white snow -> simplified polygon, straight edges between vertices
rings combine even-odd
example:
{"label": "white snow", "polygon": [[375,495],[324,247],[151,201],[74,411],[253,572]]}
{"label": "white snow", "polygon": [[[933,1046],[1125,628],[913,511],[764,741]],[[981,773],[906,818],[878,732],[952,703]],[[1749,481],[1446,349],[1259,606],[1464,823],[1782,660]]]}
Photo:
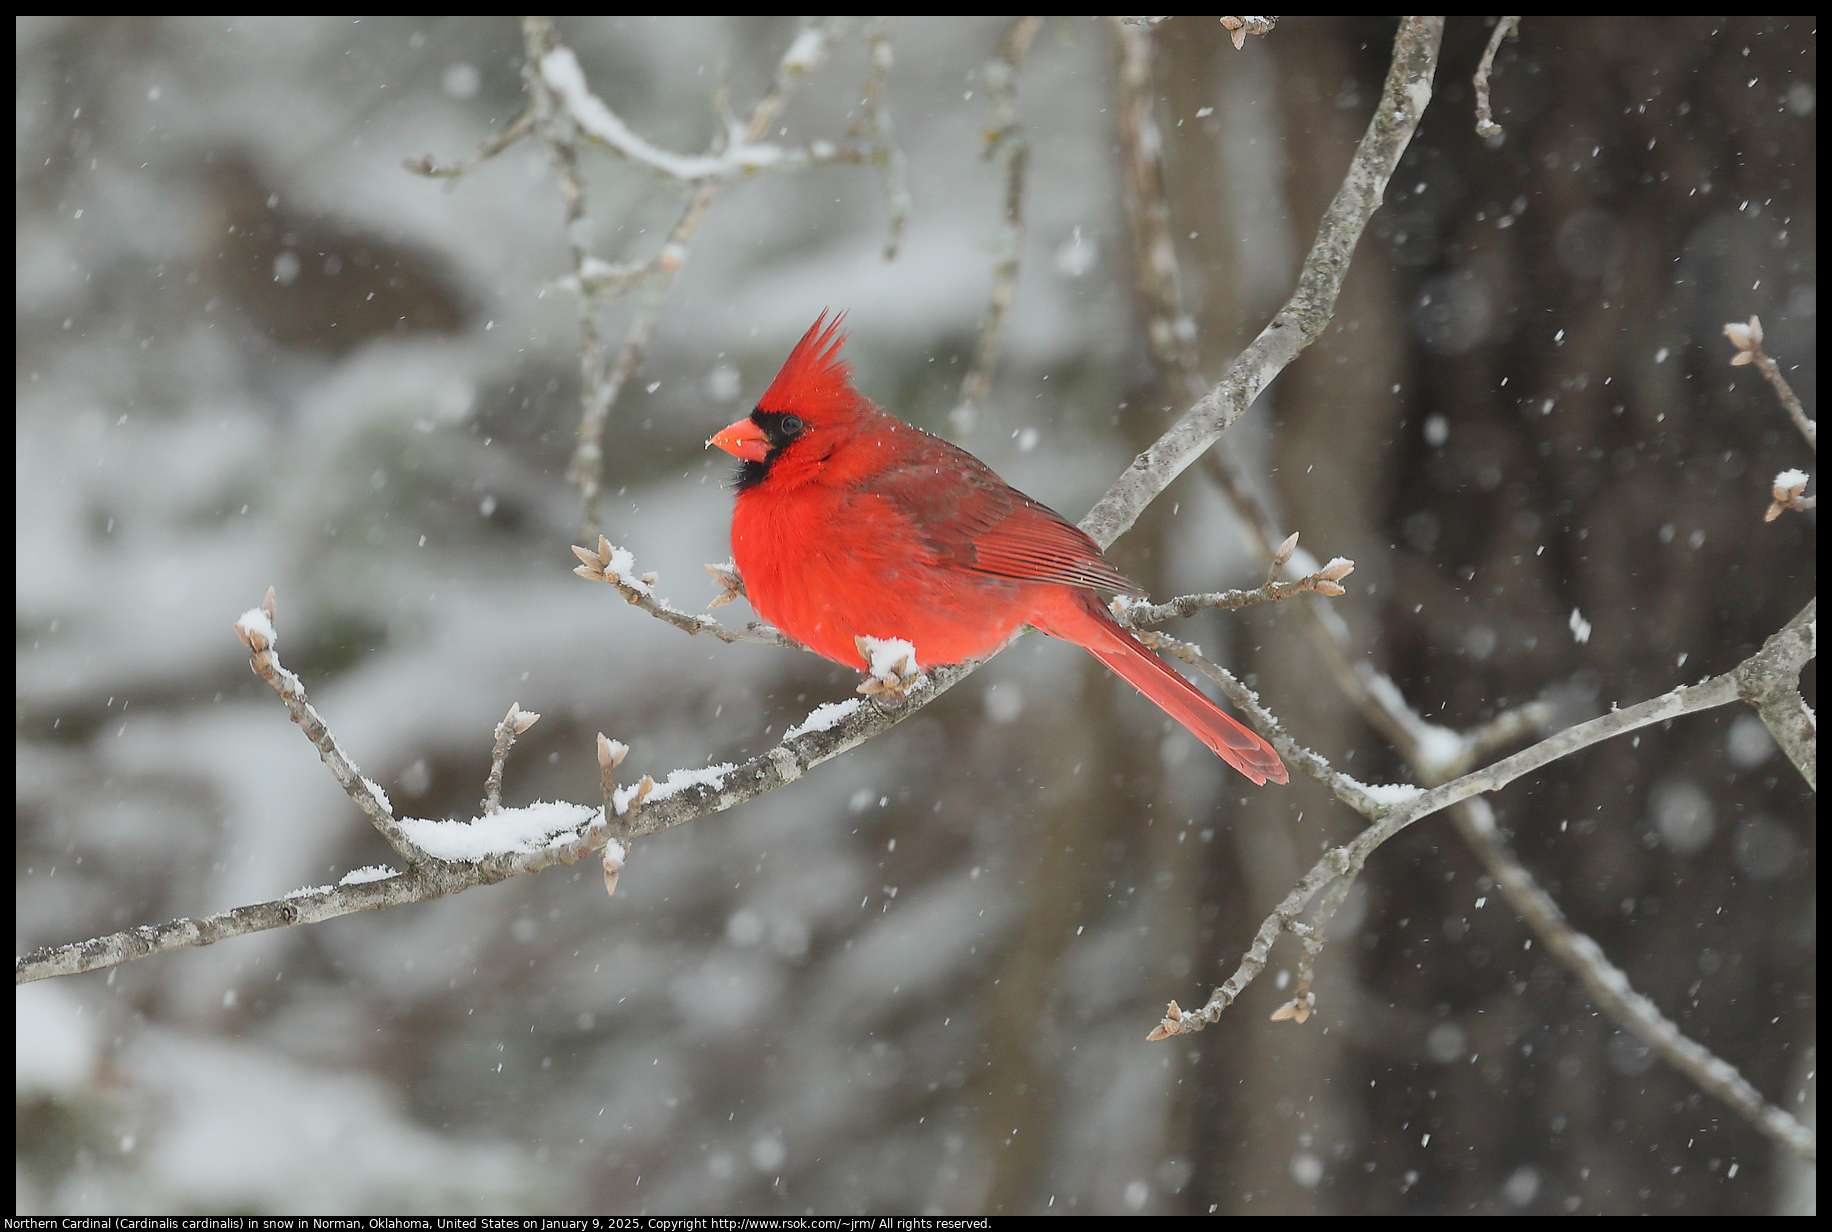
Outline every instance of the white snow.
{"label": "white snow", "polygon": [[389,814],[393,813],[393,806],[387,794],[381,786],[365,776],[362,776],[362,781]]}
{"label": "white snow", "polygon": [[627,549],[622,547],[612,547],[605,571],[627,586],[638,591],[646,596],[654,597],[654,589],[635,572],[635,563],[633,554]]}
{"label": "white snow", "polygon": [[920,673],[921,669],[911,642],[900,638],[878,638],[867,636],[861,638],[869,658],[869,671],[872,676],[882,678],[907,675],[911,672]]}
{"label": "white snow", "polygon": [[264,639],[270,648],[276,645],[277,635],[264,610],[260,608],[253,608],[243,613],[235,622],[236,627]]}
{"label": "white snow", "polygon": [[1411,731],[1417,741],[1421,758],[1427,765],[1442,767],[1453,764],[1462,756],[1469,743],[1462,735],[1451,729],[1421,721]]}
{"label": "white snow", "polygon": [[1424,789],[1412,784],[1359,784],[1360,788],[1371,798],[1379,804],[1390,807],[1399,805],[1424,794]]}
{"label": "white snow", "polygon": [[723,154],[698,156],[678,154],[660,149],[635,132],[589,88],[582,68],[571,49],[563,45],[548,53],[541,61],[541,75],[561,98],[568,112],[584,131],[631,159],[649,165],[673,177],[688,181],[729,177],[747,170],[761,169],[782,161],[786,153],[780,146],[743,143],[740,131]]}
{"label": "white snow", "polygon": [[801,30],[783,57],[782,62],[783,67],[794,72],[808,72],[819,66],[826,53],[826,36],[819,27],[811,26]]}
{"label": "white snow", "polygon": [[801,722],[789,728],[783,739],[791,739],[810,732],[830,730],[859,709],[864,699],[854,697],[838,702],[822,703]]}
{"label": "white snow", "polygon": [[398,875],[398,871],[386,865],[369,865],[349,871],[340,881],[339,885],[348,885],[359,884],[382,880]]}
{"label": "white snow", "polygon": [[501,812],[467,822],[405,818],[399,823],[406,836],[430,855],[447,861],[474,862],[499,854],[530,853],[577,838],[602,815],[600,809],[568,802],[538,802],[522,808],[505,808]]}
{"label": "white snow", "polygon": [[1385,674],[1367,670],[1360,673],[1365,686],[1377,697],[1388,712],[1398,717],[1417,743],[1421,756],[1429,766],[1450,766],[1460,759],[1467,744],[1465,738],[1454,730],[1427,722],[1413,710],[1396,684]]}
{"label": "white snow", "polygon": [[[722,787],[725,775],[737,768],[733,763],[721,763],[697,769],[678,769],[671,772],[666,779],[656,784],[644,799],[645,803],[655,802],[694,786]],[[616,813],[621,816],[627,813],[631,802],[639,792],[639,783],[617,787],[613,794],[613,803]]]}
{"label": "white snow", "polygon": [[1575,641],[1581,645],[1588,642],[1592,629],[1591,623],[1582,616],[1579,609],[1573,607],[1569,619],[1569,625]]}

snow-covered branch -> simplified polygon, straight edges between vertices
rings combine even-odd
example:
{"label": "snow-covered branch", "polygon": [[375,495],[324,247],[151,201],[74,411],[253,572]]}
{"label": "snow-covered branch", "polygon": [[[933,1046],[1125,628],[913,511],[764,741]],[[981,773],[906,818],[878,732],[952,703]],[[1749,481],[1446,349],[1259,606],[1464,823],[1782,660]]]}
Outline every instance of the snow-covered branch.
{"label": "snow-covered branch", "polygon": [[361,775],[307,697],[303,681],[281,663],[277,652],[276,601],[271,587],[261,607],[245,612],[234,628],[250,652],[250,668],[271,685],[340,784],[408,867],[404,873],[390,868],[358,868],[336,885],[300,888],[275,899],[196,919],[183,918],[156,926],[141,926],[91,940],[37,950],[16,959],[16,983],[98,969],[157,954],[293,924],[313,923],[360,911],[427,900],[562,863],[572,863],[610,837],[602,811],[587,806],[542,802],[522,808],[502,809],[499,797],[503,762],[515,737],[539,719],[515,706],[499,726],[482,815],[467,822],[396,817],[385,791]]}
{"label": "snow-covered branch", "polygon": [[[809,770],[893,726],[969,674],[978,664],[928,671],[906,698],[883,703],[859,699],[820,706],[773,747],[743,763],[674,770],[659,782],[647,774],[634,784],[616,786],[610,771],[623,760],[620,745],[601,739],[607,807],[548,801],[513,809],[499,807],[500,762],[494,758],[483,816],[466,820],[396,818],[382,789],[360,775],[317,712],[306,702],[303,682],[280,663],[275,647],[274,601],[271,589],[263,607],[244,614],[235,628],[250,650],[252,670],[270,682],[332,771],[409,868],[356,870],[336,886],[306,887],[275,899],[196,919],[185,918],[31,952],[16,959],[16,983],[94,970],[157,954],[294,924],[314,923],[359,911],[423,901],[578,860],[611,844],[619,847],[606,862],[607,887],[623,863],[623,840],[655,833],[740,804],[804,776]],[[532,717],[514,706],[498,730],[496,747],[504,757],[511,738],[532,724]]]}
{"label": "snow-covered branch", "polygon": [[[561,45],[548,52],[540,61],[540,75],[583,134],[601,146],[671,179],[690,184],[716,180],[731,180],[770,170],[789,170],[841,159],[842,151],[831,142],[819,142],[800,150],[752,140],[745,128],[733,123],[725,135],[722,150],[704,155],[686,155],[660,149],[638,134],[588,87],[583,70],[571,48]],[[807,46],[805,39],[825,40],[821,30],[810,29],[790,48],[799,63],[812,67],[826,57],[824,42]],[[856,152],[849,160],[859,161]]]}
{"label": "snow-covered branch", "polygon": [[[797,644],[774,629],[756,622],[742,629],[730,627],[708,617],[684,611],[657,595],[654,588],[659,579],[655,573],[635,574],[633,556],[626,548],[612,547],[601,534],[596,549],[574,546],[572,550],[582,563],[573,571],[580,576],[610,584],[632,605],[691,634],[706,633],[728,643],[747,642],[799,648]],[[707,566],[722,590],[709,606],[721,606],[742,593],[742,582],[729,566]]]}

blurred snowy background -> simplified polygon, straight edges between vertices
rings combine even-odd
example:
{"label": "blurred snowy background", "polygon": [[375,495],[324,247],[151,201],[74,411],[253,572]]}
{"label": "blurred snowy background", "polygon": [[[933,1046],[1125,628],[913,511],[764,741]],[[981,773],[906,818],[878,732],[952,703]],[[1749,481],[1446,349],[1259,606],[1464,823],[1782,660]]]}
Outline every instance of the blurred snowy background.
{"label": "blurred snowy background", "polygon": [[[765,799],[640,843],[612,901],[594,868],[560,869],[426,905],[265,934],[19,989],[17,1209],[23,1213],[1600,1211],[1744,1213],[1785,1207],[1797,1179],[1760,1136],[1613,1027],[1499,901],[1446,825],[1424,824],[1377,856],[1337,924],[1311,1025],[1269,1024],[1288,951],[1221,1025],[1191,1039],[1143,1043],[1168,998],[1200,1003],[1300,871],[1356,821],[1310,786],[1258,793],[1075,649],[1032,637],[898,729]],[[511,756],[505,798],[597,801],[594,731],[629,742],[633,774],[750,756],[855,678],[811,656],[685,637],[570,573],[581,510],[563,474],[578,424],[579,330],[554,172],[540,146],[522,142],[449,186],[405,172],[404,158],[468,156],[520,110],[520,33],[512,19],[20,18],[16,25],[16,937],[22,950],[267,899],[391,856],[259,680],[229,625],[275,586],[281,650],[354,760],[412,815],[469,817],[510,701],[545,716]],[[1720,324],[1757,312],[1810,413],[1815,407],[1815,40],[1812,23],[1527,23],[1495,74],[1501,146],[1473,138],[1468,80],[1487,28],[1454,20],[1430,114],[1361,250],[1333,328],[1233,433],[1285,528],[1360,565],[1340,606],[1363,650],[1434,721],[1464,728],[1547,691],[1591,709],[1632,702],[1740,661],[1813,593],[1811,518],[1759,524],[1770,476],[1809,457],[1751,368],[1730,370]],[[987,66],[1006,19],[896,20],[887,98],[913,201],[899,256],[886,262],[887,201],[872,167],[833,165],[731,185],[702,226],[608,428],[605,528],[681,607],[712,597],[701,562],[725,560],[730,461],[701,442],[747,407],[821,308],[847,309],[859,388],[1075,519],[1183,404],[1150,357],[1117,156],[1114,30],[1087,17],[1046,22],[1017,79],[1030,156],[1021,275],[992,397],[969,432],[948,421],[984,317],[1002,212],[1004,160],[983,160]],[[1812,800],[1751,714],[1722,712],[1574,759],[1495,801],[1503,825],[1564,907],[1669,1015],[1796,1112],[1814,1041]],[[1279,304],[1380,89],[1391,24],[1292,21],[1237,54],[1213,25],[1175,19],[1153,33],[1173,228],[1210,378]],[[560,21],[597,94],[657,146],[705,151],[721,91],[746,115],[799,24],[755,17]],[[1298,738],[1369,781],[1405,777],[1283,612],[1261,611],[1173,628],[1246,674]],[[1159,596],[1259,582],[1265,569],[1202,468],[1192,468],[1113,553]],[[681,208],[679,188],[596,153],[585,158],[597,255],[647,261]],[[779,124],[784,144],[845,140],[869,66],[856,38],[801,87]]]}

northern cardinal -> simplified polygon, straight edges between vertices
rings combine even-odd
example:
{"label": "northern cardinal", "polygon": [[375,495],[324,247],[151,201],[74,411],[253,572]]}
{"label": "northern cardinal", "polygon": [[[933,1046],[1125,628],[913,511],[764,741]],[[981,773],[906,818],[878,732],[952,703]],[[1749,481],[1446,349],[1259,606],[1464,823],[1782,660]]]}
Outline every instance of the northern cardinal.
{"label": "northern cardinal", "polygon": [[740,460],[731,539],[733,558],[754,609],[779,630],[829,660],[870,671],[858,638],[907,639],[921,665],[950,664],[987,655],[1024,624],[1087,649],[1254,783],[1287,783],[1287,770],[1268,743],[1221,710],[1118,625],[1095,591],[1143,595],[1143,591],[1106,561],[1091,538],[1056,513],[1014,489],[968,452],[887,414],[854,390],[839,351],[846,335],[823,314],[800,340],[753,412],[709,439]]}

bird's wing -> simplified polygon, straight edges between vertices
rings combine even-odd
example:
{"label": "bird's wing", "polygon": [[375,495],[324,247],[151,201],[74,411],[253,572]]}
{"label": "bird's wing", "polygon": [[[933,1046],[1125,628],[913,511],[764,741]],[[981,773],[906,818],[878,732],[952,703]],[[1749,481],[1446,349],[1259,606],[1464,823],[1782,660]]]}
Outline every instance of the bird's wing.
{"label": "bird's wing", "polygon": [[1142,589],[1107,562],[1092,539],[1055,512],[1010,487],[978,459],[952,445],[931,437],[934,447],[879,475],[872,486],[924,536],[938,562],[985,575],[1142,595]]}

